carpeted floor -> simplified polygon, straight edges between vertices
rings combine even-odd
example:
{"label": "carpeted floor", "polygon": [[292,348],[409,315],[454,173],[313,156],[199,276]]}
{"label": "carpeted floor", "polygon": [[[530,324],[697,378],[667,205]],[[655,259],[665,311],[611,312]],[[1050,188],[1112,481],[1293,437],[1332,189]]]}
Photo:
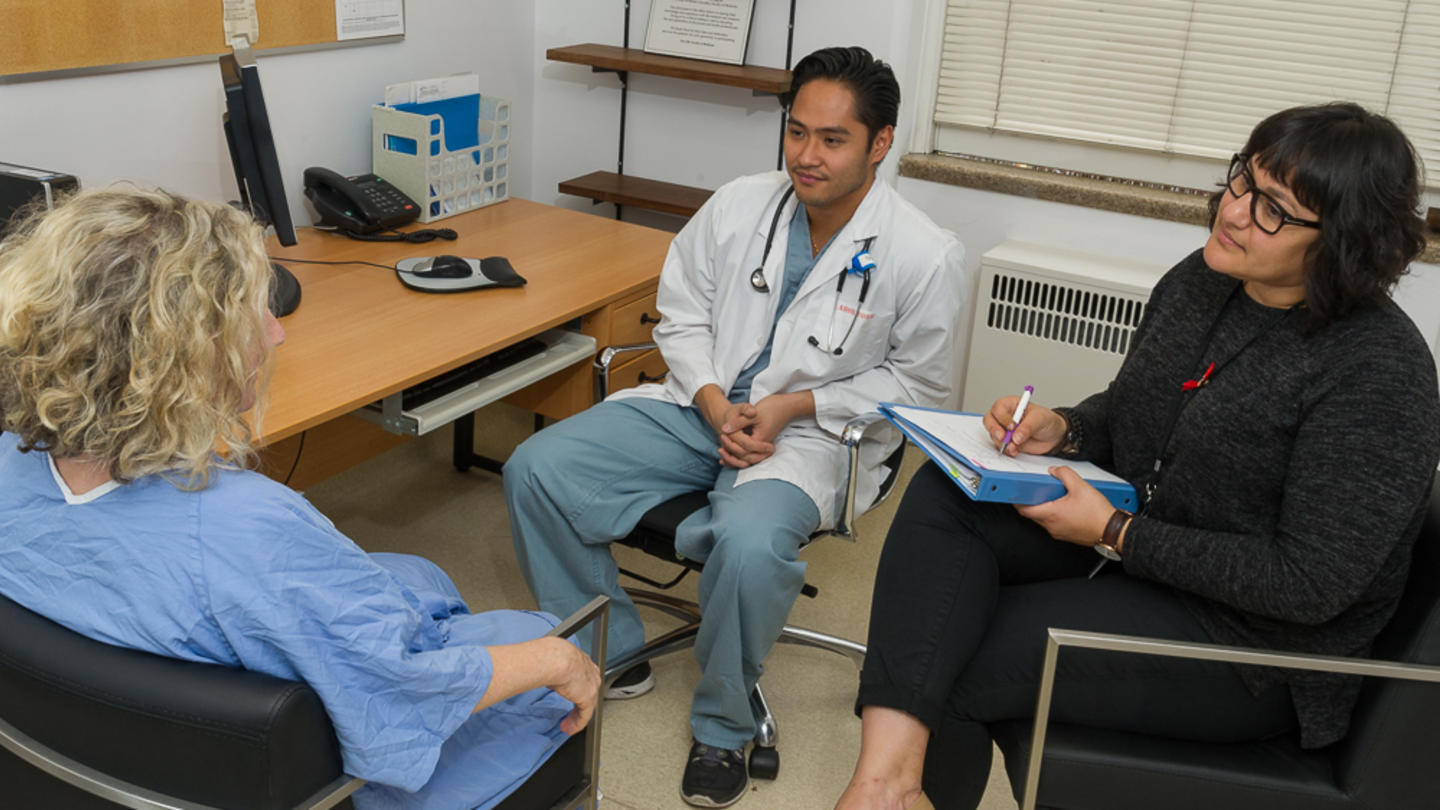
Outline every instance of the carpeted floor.
{"label": "carpeted floor", "polygon": [[[450,432],[441,430],[396,448],[311,488],[306,494],[345,533],[367,550],[417,553],[433,560],[449,572],[474,610],[535,606],[514,562],[500,477],[477,469],[461,474],[450,465]],[[763,683],[779,727],[780,774],[775,781],[755,781],[737,808],[831,809],[850,776],[859,748],[860,724],[852,710],[858,672],[847,658],[811,648],[779,644],[767,660]],[[689,744],[688,707],[699,668],[687,650],[657,659],[653,666],[659,683],[654,692],[636,700],[607,703],[604,710],[601,785],[607,810],[668,810],[685,807],[679,797],[680,778]],[[801,598],[792,613],[791,623],[861,641],[865,640],[874,567],[898,498],[894,497],[859,520],[859,543],[826,538],[804,551],[808,580],[821,591],[816,599]],[[480,412],[477,450],[501,459],[532,429],[530,414],[499,404]],[[990,786],[980,810],[1010,810],[1016,807],[997,752]],[[626,548],[618,548],[621,565],[660,575],[671,567]],[[674,626],[675,620],[657,612],[641,609],[648,626],[655,632]],[[677,596],[694,598],[696,577],[691,576],[674,589]],[[901,487],[922,456],[910,450]]]}

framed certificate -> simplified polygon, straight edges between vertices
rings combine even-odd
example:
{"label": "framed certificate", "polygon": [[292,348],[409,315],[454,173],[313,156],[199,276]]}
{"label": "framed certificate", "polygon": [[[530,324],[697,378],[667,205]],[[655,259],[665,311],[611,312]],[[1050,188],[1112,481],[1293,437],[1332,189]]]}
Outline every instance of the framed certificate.
{"label": "framed certificate", "polygon": [[654,0],[650,9],[644,48],[646,52],[740,65],[744,63],[755,0]]}

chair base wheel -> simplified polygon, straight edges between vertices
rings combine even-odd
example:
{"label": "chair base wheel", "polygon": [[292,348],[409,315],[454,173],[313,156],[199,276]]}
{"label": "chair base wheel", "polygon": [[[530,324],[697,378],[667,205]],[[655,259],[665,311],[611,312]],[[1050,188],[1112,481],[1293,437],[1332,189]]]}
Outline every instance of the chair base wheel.
{"label": "chair base wheel", "polygon": [[751,751],[748,764],[748,772],[751,778],[773,780],[778,776],[779,762],[778,751],[772,747],[764,747],[756,746]]}

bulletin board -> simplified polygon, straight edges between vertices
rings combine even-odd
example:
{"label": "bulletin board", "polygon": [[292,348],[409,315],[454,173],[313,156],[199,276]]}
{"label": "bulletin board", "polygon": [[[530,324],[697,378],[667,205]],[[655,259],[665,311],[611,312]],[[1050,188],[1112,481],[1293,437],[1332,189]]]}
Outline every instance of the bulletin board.
{"label": "bulletin board", "polygon": [[[0,76],[180,60],[217,55],[229,50],[224,34],[222,0],[0,0]],[[335,0],[255,0],[260,39],[253,45],[256,50],[338,44]]]}

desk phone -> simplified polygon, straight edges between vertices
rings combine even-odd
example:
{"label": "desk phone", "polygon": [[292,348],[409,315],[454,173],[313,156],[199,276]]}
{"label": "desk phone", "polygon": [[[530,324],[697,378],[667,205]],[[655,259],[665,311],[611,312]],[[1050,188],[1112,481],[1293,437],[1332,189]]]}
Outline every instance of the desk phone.
{"label": "desk phone", "polygon": [[420,211],[418,205],[396,187],[374,174],[368,174],[346,177],[323,167],[311,167],[304,171],[304,194],[314,205],[320,217],[320,225],[333,226],[343,231],[365,234],[411,222],[419,217]]}

